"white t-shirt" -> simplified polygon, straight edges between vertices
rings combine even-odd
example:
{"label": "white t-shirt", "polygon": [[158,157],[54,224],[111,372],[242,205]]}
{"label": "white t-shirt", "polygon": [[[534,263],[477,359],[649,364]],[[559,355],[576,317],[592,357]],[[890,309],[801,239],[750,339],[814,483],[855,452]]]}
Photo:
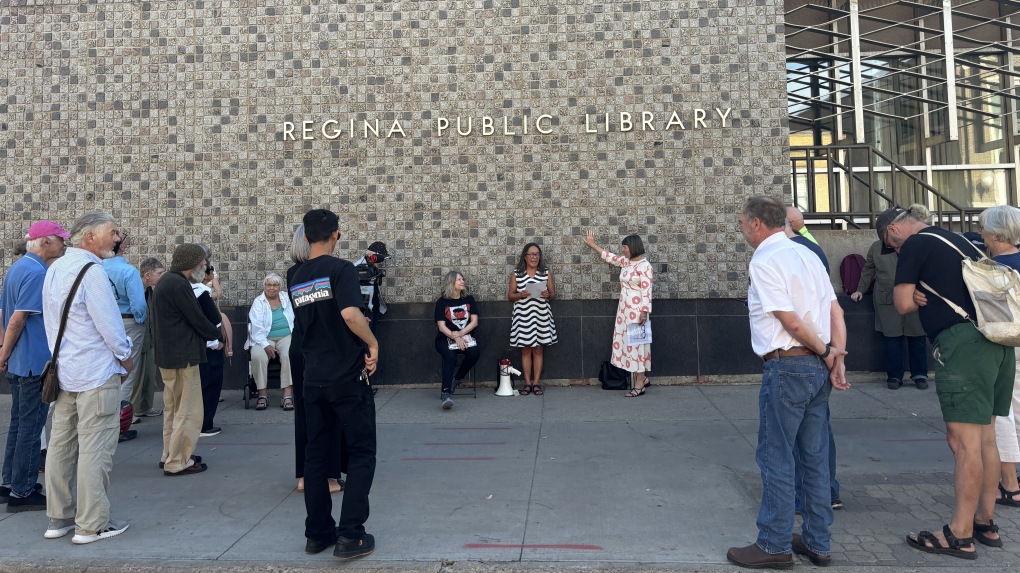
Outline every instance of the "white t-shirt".
{"label": "white t-shirt", "polygon": [[783,232],[777,232],[761,243],[755,251],[749,266],[749,276],[748,301],[753,351],[760,356],[778,349],[786,349],[802,345],[786,331],[779,320],[772,314],[776,311],[794,311],[826,345],[831,339],[831,323],[830,318],[831,302],[837,298],[828,276],[819,258],[811,250],[788,239]]}

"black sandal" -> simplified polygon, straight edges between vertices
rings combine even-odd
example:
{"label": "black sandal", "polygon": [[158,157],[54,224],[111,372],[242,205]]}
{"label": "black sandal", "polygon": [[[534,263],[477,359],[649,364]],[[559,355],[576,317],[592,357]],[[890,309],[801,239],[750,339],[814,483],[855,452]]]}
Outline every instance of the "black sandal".
{"label": "black sandal", "polygon": [[536,384],[532,386],[532,393],[535,395],[539,396],[544,394],[544,392],[541,386]]}
{"label": "black sandal", "polygon": [[948,555],[969,560],[974,560],[978,557],[976,551],[964,551],[960,547],[973,546],[975,541],[973,537],[961,539],[956,538],[947,524],[943,526],[943,532],[948,546],[942,544],[942,542],[929,531],[921,531],[915,540],[908,535],[906,539],[909,546],[924,552],[933,554]]}
{"label": "black sandal", "polygon": [[1012,507],[1020,507],[1020,501],[1013,499],[1015,495],[1020,495],[1020,490],[1014,491],[1006,490],[1001,483],[998,486],[1000,497],[996,500],[996,504],[1004,505]]}
{"label": "black sandal", "polygon": [[642,386],[640,389],[635,387],[631,391],[624,395],[624,397],[639,397],[644,395],[646,390],[646,386]]}
{"label": "black sandal", "polygon": [[995,524],[993,520],[989,520],[989,524],[985,525],[974,522],[974,538],[979,542],[986,546],[999,548],[1003,546],[1002,538],[994,539],[984,534],[989,533],[998,533],[999,529]]}
{"label": "black sandal", "polygon": [[530,385],[525,385],[519,392],[520,396],[525,396],[529,395],[532,391],[533,387]]}
{"label": "black sandal", "polygon": [[294,400],[292,396],[285,396],[282,401],[281,408],[285,411],[290,411],[294,410]]}
{"label": "black sandal", "polygon": [[265,396],[259,396],[256,403],[255,410],[266,410],[268,407],[268,398]]}

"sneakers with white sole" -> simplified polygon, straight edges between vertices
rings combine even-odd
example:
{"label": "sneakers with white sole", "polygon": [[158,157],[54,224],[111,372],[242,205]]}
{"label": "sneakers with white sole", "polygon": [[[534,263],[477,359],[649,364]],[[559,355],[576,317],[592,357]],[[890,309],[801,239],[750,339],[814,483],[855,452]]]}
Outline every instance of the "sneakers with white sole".
{"label": "sneakers with white sole", "polygon": [[72,539],[72,543],[81,545],[116,536],[124,532],[129,526],[128,522],[121,520],[116,520],[111,518],[106,526],[102,529],[91,535],[76,534]]}
{"label": "sneakers with white sole", "polygon": [[72,519],[65,519],[49,518],[48,527],[44,534],[45,539],[55,539],[63,537],[75,528],[75,521]]}

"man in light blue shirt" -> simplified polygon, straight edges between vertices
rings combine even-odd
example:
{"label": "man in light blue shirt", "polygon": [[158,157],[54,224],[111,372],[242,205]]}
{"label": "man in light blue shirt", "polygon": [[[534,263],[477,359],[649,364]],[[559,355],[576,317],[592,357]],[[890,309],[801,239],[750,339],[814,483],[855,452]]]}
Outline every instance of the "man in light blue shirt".
{"label": "man in light blue shirt", "polygon": [[139,357],[142,350],[146,327],[145,323],[147,310],[143,284],[139,271],[124,258],[130,245],[128,234],[122,230],[118,230],[121,241],[114,246],[113,251],[115,256],[102,262],[110,281],[110,286],[114,293],[126,333],[132,342],[131,362],[134,366],[128,374],[120,389],[120,401],[131,401],[132,392],[139,370]]}
{"label": "man in light blue shirt", "polygon": [[13,264],[6,275],[0,297],[5,335],[0,345],[0,372],[5,371],[12,395],[11,414],[0,487],[0,503],[8,503],[7,513],[46,510],[46,500],[38,483],[41,434],[48,410],[41,397],[41,373],[46,363],[51,357],[42,314],[43,310],[42,289],[48,265],[63,254],[65,240],[70,236],[59,224],[49,221],[40,221],[31,226],[25,238],[27,253]]}

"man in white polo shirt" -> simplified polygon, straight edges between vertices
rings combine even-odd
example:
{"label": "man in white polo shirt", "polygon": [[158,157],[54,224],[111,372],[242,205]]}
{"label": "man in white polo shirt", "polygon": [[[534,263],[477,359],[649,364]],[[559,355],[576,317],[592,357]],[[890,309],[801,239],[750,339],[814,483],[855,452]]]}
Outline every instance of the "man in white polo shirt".
{"label": "man in white polo shirt", "polygon": [[[765,360],[759,401],[760,419],[756,455],[764,490],[757,522],[759,534],[755,544],[740,548],[729,548],[728,561],[749,568],[791,568],[793,552],[807,556],[816,566],[830,564],[830,528],[833,518],[829,477],[827,407],[831,387],[842,390],[850,387],[845,378],[846,330],[842,312],[823,266],[815,253],[785,237],[786,206],[775,197],[756,196],[748,199],[740,215],[740,232],[755,251],[749,267],[748,301],[753,351]],[[795,470],[803,474],[803,536],[793,534],[795,510]]]}

